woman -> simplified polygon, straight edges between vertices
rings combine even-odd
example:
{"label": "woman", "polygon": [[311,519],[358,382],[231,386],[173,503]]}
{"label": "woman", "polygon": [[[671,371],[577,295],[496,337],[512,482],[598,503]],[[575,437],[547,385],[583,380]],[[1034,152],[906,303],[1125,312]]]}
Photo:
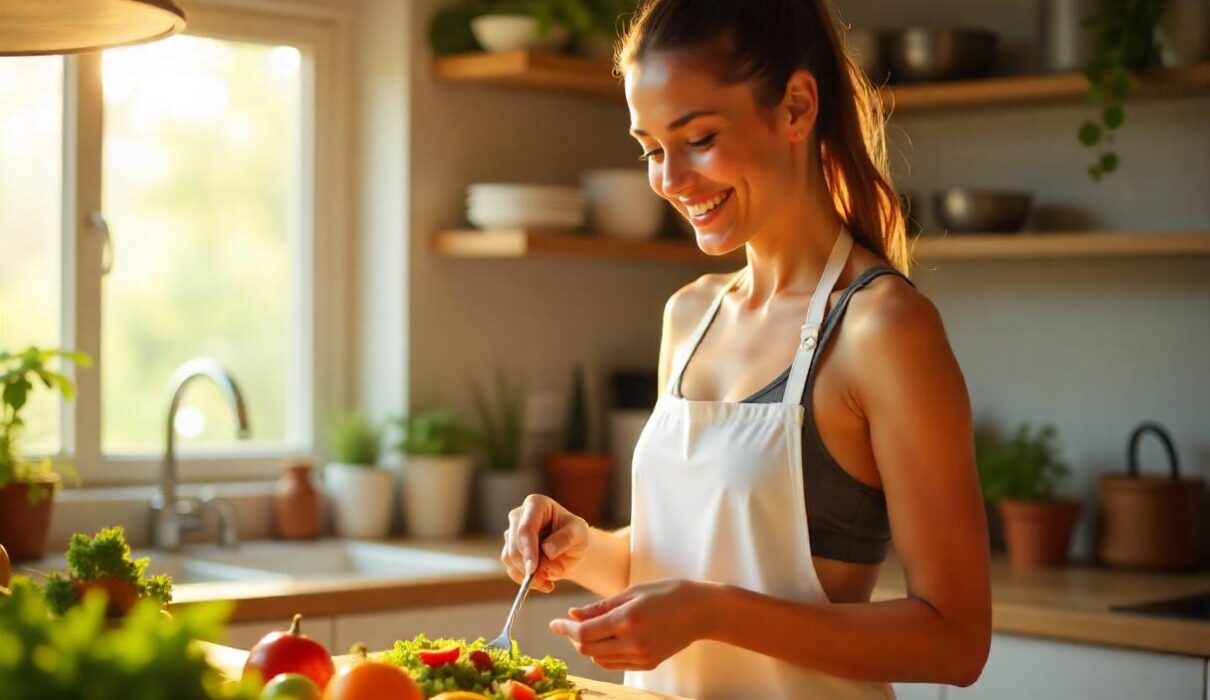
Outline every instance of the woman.
{"label": "woman", "polygon": [[[892,697],[888,682],[974,683],[990,648],[990,613],[986,524],[973,458],[971,414],[965,386],[936,309],[904,276],[908,263],[903,221],[887,171],[880,106],[870,85],[843,52],[831,8],[824,0],[650,0],[640,8],[617,53],[635,136],[642,148],[652,187],[693,224],[701,250],[716,256],[744,247],[748,265],[736,275],[707,275],[674,294],[665,309],[659,373],[662,396],[634,451],[632,526],[614,533],[594,529],[545,496],[531,496],[512,513],[501,558],[516,581],[536,567],[535,588],[549,592],[560,578],[575,582],[605,597],[549,625],[604,669],[625,669],[628,685],[708,700]],[[891,534],[909,589],[904,599],[868,602]]]}

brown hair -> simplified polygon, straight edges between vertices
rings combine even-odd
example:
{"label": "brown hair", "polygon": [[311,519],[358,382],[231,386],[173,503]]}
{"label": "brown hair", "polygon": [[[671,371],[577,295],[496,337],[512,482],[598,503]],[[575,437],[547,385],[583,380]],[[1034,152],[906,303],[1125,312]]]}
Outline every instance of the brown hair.
{"label": "brown hair", "polygon": [[754,96],[759,106],[771,109],[783,99],[788,79],[795,70],[806,69],[815,77],[819,94],[819,109],[814,135],[826,182],[838,214],[855,238],[906,275],[910,266],[904,219],[889,173],[885,133],[885,115],[878,91],[844,50],[834,11],[829,0],[643,0],[622,38],[615,55],[615,73],[619,75],[650,51],[707,49],[722,41],[724,56],[716,63],[718,77],[725,85],[755,80]]}

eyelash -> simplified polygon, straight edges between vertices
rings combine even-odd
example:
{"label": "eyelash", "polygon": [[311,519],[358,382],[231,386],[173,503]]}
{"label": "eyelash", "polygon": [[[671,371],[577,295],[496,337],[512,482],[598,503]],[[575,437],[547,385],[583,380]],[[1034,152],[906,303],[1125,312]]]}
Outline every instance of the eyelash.
{"label": "eyelash", "polygon": [[[707,147],[712,145],[718,134],[715,132],[697,141],[689,141],[688,146],[696,148]],[[662,149],[658,149],[645,153],[639,156],[639,160],[645,162],[658,154],[662,153]]]}

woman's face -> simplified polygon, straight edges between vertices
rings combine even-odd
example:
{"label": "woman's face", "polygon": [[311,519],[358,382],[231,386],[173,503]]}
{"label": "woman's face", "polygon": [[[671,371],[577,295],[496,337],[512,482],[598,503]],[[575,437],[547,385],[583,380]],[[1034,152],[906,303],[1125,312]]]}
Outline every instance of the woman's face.
{"label": "woman's face", "polygon": [[642,147],[652,189],[676,208],[694,226],[699,247],[710,255],[730,253],[750,240],[797,185],[794,181],[794,143],[802,137],[780,116],[784,108],[762,109],[756,104],[750,83],[723,85],[690,53],[656,51],[645,56],[625,73],[625,89],[631,116],[631,134]]}

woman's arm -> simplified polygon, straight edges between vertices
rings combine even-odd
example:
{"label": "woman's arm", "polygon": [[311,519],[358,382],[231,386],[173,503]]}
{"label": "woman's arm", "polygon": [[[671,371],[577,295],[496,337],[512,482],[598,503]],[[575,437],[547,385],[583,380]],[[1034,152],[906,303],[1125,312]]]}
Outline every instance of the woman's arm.
{"label": "woman's arm", "polygon": [[913,293],[890,295],[872,311],[849,318],[854,361],[862,365],[852,402],[868,419],[871,440],[887,500],[895,548],[905,570],[908,589],[905,599],[873,603],[811,604],[782,600],[729,586],[691,582],[661,582],[635,587],[618,596],[572,612],[572,620],[555,620],[552,630],[570,637],[581,651],[608,668],[649,669],[696,639],[713,639],[837,676],[870,681],[973,683],[982,670],[990,644],[990,600],[986,524],[973,456],[971,415],[965,385],[936,310],[924,297]]}
{"label": "woman's arm", "polygon": [[722,592],[716,636],[719,640],[841,676],[872,680],[938,682],[967,686],[978,678],[988,654],[991,624],[987,534],[983,502],[973,458],[973,432],[967,389],[935,306],[919,293],[888,293],[870,301],[877,305],[852,317],[853,357],[861,366],[852,399],[867,419],[872,447],[886,496],[895,550],[905,569],[908,596],[902,600],[846,605],[797,605],[734,589]]}
{"label": "woman's arm", "polygon": [[588,534],[588,549],[583,561],[569,573],[567,579],[603,597],[616,595],[626,589],[629,584],[630,556],[630,528],[628,526],[619,530],[610,532],[591,527]]}

